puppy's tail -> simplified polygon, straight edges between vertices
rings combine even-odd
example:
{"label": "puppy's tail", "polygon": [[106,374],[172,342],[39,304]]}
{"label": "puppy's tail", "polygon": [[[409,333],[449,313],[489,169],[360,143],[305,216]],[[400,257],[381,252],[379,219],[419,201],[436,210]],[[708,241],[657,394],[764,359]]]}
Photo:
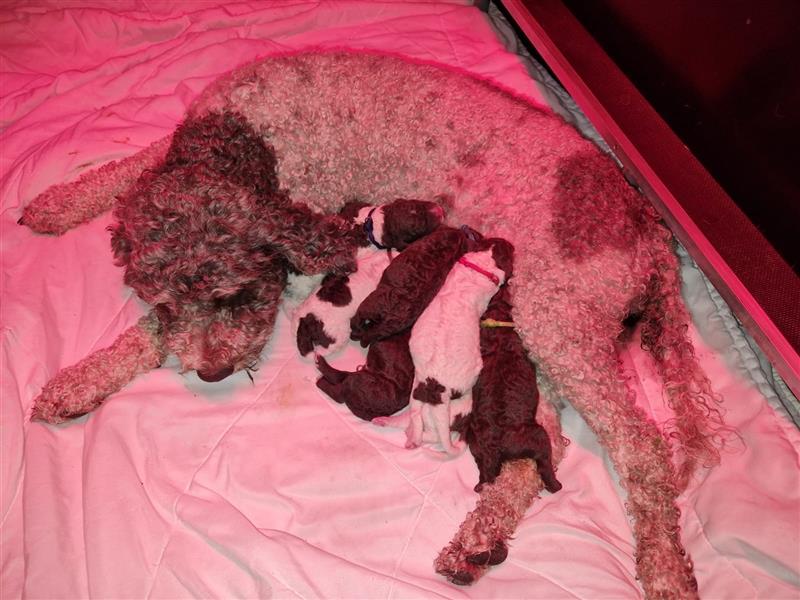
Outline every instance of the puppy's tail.
{"label": "puppy's tail", "polygon": [[165,157],[172,138],[170,134],[131,156],[123,159],[106,164],[97,169],[86,172],[77,181],[53,185],[36,197],[25,209],[18,223],[27,226],[38,233],[59,235],[74,227],[87,222],[113,207],[117,197],[133,185],[143,171],[155,167]]}
{"label": "puppy's tail", "polygon": [[667,400],[675,415],[673,420],[667,424],[667,435],[678,443],[679,464],[677,473],[680,489],[684,489],[698,464],[707,467],[715,466],[720,460],[719,450],[724,446],[724,439],[731,430],[725,426],[718,405],[721,399],[712,389],[708,379],[698,362],[688,332],[690,317],[681,296],[681,282],[678,258],[673,250],[671,233],[659,225],[659,238],[653,242],[654,261],[643,305],[641,334],[642,346],[653,356],[662,379]]}

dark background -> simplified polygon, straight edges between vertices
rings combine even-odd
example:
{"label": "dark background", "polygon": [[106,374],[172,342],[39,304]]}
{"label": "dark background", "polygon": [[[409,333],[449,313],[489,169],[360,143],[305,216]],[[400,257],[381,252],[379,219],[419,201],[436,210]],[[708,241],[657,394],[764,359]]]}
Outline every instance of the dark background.
{"label": "dark background", "polygon": [[800,0],[567,0],[563,2],[685,144],[796,272],[800,271],[800,57]]}

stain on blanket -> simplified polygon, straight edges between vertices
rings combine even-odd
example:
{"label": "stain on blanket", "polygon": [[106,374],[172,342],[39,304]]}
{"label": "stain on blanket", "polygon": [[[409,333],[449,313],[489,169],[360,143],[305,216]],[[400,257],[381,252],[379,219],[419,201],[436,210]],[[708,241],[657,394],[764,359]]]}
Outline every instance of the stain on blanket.
{"label": "stain on blanket", "polygon": [[557,168],[557,181],[554,193],[554,210],[552,229],[564,258],[582,261],[609,248],[624,249],[632,247],[640,237],[658,218],[657,213],[634,188],[619,176],[619,169],[610,157],[590,153],[579,153],[561,160]]}

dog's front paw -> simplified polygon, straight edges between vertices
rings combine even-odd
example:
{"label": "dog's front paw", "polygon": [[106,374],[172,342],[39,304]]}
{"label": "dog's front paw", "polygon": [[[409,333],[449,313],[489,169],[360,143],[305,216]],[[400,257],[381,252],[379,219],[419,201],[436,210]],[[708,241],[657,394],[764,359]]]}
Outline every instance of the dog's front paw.
{"label": "dog's front paw", "polygon": [[470,585],[482,577],[488,569],[488,561],[483,563],[468,560],[471,555],[466,553],[466,549],[459,543],[454,541],[441,552],[434,563],[435,571],[439,574],[447,578],[447,580],[456,585]]}
{"label": "dog's front paw", "polygon": [[487,550],[466,556],[466,561],[475,565],[483,565],[494,566],[503,563],[508,555],[508,546],[501,540],[497,540],[491,550]]}

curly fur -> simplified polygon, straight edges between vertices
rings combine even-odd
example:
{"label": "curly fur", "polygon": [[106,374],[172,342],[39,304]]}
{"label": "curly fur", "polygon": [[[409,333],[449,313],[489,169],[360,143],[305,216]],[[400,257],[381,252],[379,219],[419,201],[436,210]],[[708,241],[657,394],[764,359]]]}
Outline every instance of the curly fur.
{"label": "curly fur", "polygon": [[[178,356],[184,371],[195,370],[205,381],[217,381],[236,371],[253,367],[270,335],[289,269],[308,274],[329,271],[352,271],[359,232],[341,217],[316,214],[305,205],[294,203],[277,187],[275,151],[238,115],[224,112],[186,120],[176,131],[161,162],[150,166],[151,157],[161,155],[160,145],[135,164],[149,166],[118,199],[113,212],[115,222],[111,227],[111,242],[117,264],[125,268],[124,282],[153,307],[159,323],[159,347]],[[34,417],[60,419],[76,411],[48,409],[53,397],[63,397],[71,387],[70,379],[83,371],[72,370],[56,378],[35,401]],[[40,196],[44,212],[26,211],[23,221],[30,215],[50,214],[50,192]],[[108,394],[98,386],[96,399],[83,399],[80,406],[98,405]],[[133,377],[144,369],[126,369],[114,380],[117,390],[123,383],[121,376]],[[131,179],[127,162],[120,166],[124,175],[116,178]],[[71,221],[86,213],[86,206],[79,206]],[[80,179],[76,185],[82,191],[89,179]],[[104,202],[96,201],[85,205],[102,206]],[[102,190],[113,194],[118,186]]]}
{"label": "curly fur", "polygon": [[122,333],[110,347],[98,351],[74,365],[62,370],[46,384],[32,407],[30,418],[55,424],[84,415],[98,407],[107,397],[116,392],[136,376],[160,366],[166,356],[161,339],[159,321],[153,312],[139,319],[137,324]]}
{"label": "curly fur", "polygon": [[[502,464],[510,460],[528,458],[535,461],[538,472],[549,492],[556,492],[562,487],[556,478],[552,461],[551,442],[546,430],[536,420],[539,397],[535,366],[530,360],[515,329],[502,327],[482,327],[480,331],[480,350],[483,367],[472,391],[472,410],[465,418],[452,426],[467,443],[479,469],[479,481],[476,492],[486,483],[493,483],[500,472]],[[512,318],[508,286],[501,288],[491,300],[483,318],[508,323]]]}
{"label": "curly fur", "polygon": [[[467,585],[479,579],[490,567],[500,563],[508,556],[509,543],[525,514],[544,488],[544,484],[533,460],[524,458],[511,460],[503,463],[499,474],[493,482],[482,486],[476,508],[466,516],[452,540],[440,553],[434,563],[436,571],[456,584]],[[563,457],[564,444],[557,412],[548,399],[549,394],[544,394],[534,416],[542,425],[552,442],[552,462],[557,465]]]}
{"label": "curly fur", "polygon": [[[238,114],[275,150],[278,182],[294,197],[302,198],[315,210],[335,211],[344,201],[368,197],[379,203],[399,197],[448,197],[450,225],[467,224],[490,235],[508,239],[516,247],[515,278],[509,285],[518,332],[543,381],[578,410],[607,449],[626,492],[636,543],[636,569],[647,597],[691,598],[697,594],[690,560],[681,547],[676,500],[695,464],[711,465],[718,457],[710,443],[722,428],[714,394],[694,358],[687,332],[688,316],[682,304],[671,238],[646,200],[626,183],[616,164],[559,118],[484,82],[453,71],[376,54],[302,53],[264,59],[219,78],[190,106],[190,118],[223,113]],[[665,396],[676,411],[673,434],[668,436],[636,405],[619,367],[618,342],[623,320],[636,310],[644,310],[644,340],[665,380]],[[26,209],[23,221],[44,231],[54,222],[75,224],[113,203],[114,185],[104,183],[134,166],[151,168],[161,147],[156,144],[144,155],[106,167],[103,177],[84,176],[77,184],[47,191]],[[490,512],[529,490],[523,480],[504,485],[503,472],[489,489],[497,494],[485,509]],[[457,535],[465,556],[492,551],[462,529]],[[85,199],[76,207],[61,201],[77,188]],[[482,513],[475,526],[493,532],[491,516]],[[520,515],[528,501],[516,503]],[[676,471],[673,455],[683,458]]]}

